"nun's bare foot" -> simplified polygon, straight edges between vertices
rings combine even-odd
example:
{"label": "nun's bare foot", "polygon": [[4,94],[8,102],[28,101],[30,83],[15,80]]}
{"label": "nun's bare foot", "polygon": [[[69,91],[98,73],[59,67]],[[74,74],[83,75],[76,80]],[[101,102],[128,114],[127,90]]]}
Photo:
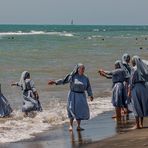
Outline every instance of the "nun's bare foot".
{"label": "nun's bare foot", "polygon": [[86,129],[80,128],[82,127],[77,127],[77,131],[82,131]]}
{"label": "nun's bare foot", "polygon": [[28,117],[28,112],[25,112],[24,115],[25,118]]}
{"label": "nun's bare foot", "polygon": [[141,127],[136,125],[135,126],[131,128],[131,130],[140,129],[141,129]]}
{"label": "nun's bare foot", "polygon": [[112,118],[113,119],[117,118],[117,116],[115,115],[113,115]]}
{"label": "nun's bare foot", "polygon": [[31,111],[28,115],[28,117],[33,118],[37,115],[37,113],[32,111],[32,113]]}
{"label": "nun's bare foot", "polygon": [[69,128],[70,133],[71,132],[73,131],[73,127],[71,125]]}
{"label": "nun's bare foot", "polygon": [[143,124],[140,124],[140,128],[143,128]]}

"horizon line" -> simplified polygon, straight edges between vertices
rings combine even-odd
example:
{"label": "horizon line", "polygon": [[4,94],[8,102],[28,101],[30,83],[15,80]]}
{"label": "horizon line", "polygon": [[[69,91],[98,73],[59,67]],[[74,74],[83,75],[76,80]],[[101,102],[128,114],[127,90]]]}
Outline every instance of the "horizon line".
{"label": "horizon line", "polygon": [[0,23],[0,25],[46,25],[53,26],[51,25],[64,26],[148,26],[148,24],[53,24],[41,23],[43,24],[39,23],[23,23],[25,24],[21,23]]}

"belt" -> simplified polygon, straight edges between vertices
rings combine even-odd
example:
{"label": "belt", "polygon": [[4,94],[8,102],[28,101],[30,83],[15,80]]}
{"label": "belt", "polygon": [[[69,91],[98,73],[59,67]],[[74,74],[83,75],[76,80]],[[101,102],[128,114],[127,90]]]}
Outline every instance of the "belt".
{"label": "belt", "polygon": [[143,81],[138,81],[140,82],[135,82],[135,84],[141,83],[144,84],[146,83]]}
{"label": "belt", "polygon": [[72,91],[70,92],[79,93],[84,93],[84,90],[83,92],[77,91],[70,90]]}
{"label": "belt", "polygon": [[118,82],[113,82],[114,84],[119,83],[123,83],[123,81],[116,81]]}

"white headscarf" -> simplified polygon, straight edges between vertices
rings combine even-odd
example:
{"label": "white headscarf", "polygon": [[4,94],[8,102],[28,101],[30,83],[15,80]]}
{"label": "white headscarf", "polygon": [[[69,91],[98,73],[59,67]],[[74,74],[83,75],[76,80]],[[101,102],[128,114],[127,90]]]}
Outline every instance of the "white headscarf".
{"label": "white headscarf", "polygon": [[130,55],[126,53],[124,55],[123,53],[122,60],[123,65],[124,64],[128,64],[127,61],[128,58],[130,58]]}
{"label": "white headscarf", "polygon": [[119,65],[119,67],[125,71],[126,77],[127,78],[131,77],[130,76],[129,72],[126,67],[125,67],[121,61],[122,60],[117,60],[115,63],[115,65]]}
{"label": "white headscarf", "polygon": [[141,60],[147,65],[148,67],[148,61],[146,60]]}
{"label": "white headscarf", "polygon": [[63,80],[63,83],[67,81],[70,77],[71,78],[78,73],[78,69],[82,66],[85,66],[81,63],[78,63],[74,68],[72,72],[67,75],[66,76]]}
{"label": "white headscarf", "polygon": [[21,77],[19,83],[20,86],[22,86],[22,89],[25,90],[26,89],[26,85],[25,81],[28,76],[29,75],[31,74],[27,71],[23,71],[25,72],[22,72]]}
{"label": "white headscarf", "polygon": [[132,59],[132,61],[134,61],[136,65],[135,67],[137,70],[139,76],[139,80],[146,81],[148,81],[148,67],[139,56],[133,56]]}

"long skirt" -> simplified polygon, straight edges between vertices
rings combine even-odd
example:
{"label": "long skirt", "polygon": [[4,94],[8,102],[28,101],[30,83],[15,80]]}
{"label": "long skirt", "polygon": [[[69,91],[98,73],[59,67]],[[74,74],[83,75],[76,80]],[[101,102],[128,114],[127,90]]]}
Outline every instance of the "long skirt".
{"label": "long skirt", "polygon": [[136,83],[132,89],[131,94],[131,99],[133,110],[135,116],[139,117],[143,117],[148,116],[148,87],[146,87],[146,85],[142,83]]}
{"label": "long skirt", "polygon": [[39,100],[34,98],[31,92],[30,91],[26,91],[28,92],[23,93],[23,97],[25,99],[23,101],[22,112],[26,112],[37,111],[42,111],[42,108]]}
{"label": "long skirt", "polygon": [[70,91],[68,95],[68,101],[67,106],[68,116],[70,119],[74,119],[75,118],[77,120],[88,120],[90,116],[89,109],[86,96],[85,93],[78,93]]}
{"label": "long skirt", "polygon": [[112,103],[114,107],[126,107],[126,102],[125,101],[127,98],[126,91],[123,83],[119,82],[117,83],[115,83],[112,90]]}
{"label": "long skirt", "polygon": [[12,111],[12,107],[11,109],[10,105],[4,95],[1,93],[0,96],[0,117],[10,116],[8,115],[10,115]]}

